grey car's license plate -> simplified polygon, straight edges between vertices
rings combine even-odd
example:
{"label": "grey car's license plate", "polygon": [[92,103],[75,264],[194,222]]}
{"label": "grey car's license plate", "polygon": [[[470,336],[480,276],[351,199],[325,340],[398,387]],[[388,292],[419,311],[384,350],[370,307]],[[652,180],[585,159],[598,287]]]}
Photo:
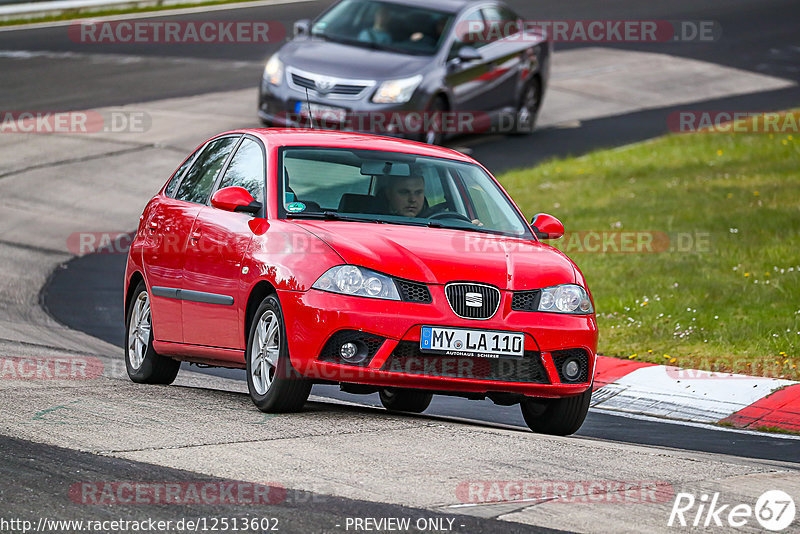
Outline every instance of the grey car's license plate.
{"label": "grey car's license plate", "polygon": [[473,329],[465,329],[429,326],[423,326],[421,330],[420,343],[420,350],[424,352],[435,353],[457,356],[471,356],[495,358],[500,357],[524,357],[524,334],[520,332],[513,332]]}

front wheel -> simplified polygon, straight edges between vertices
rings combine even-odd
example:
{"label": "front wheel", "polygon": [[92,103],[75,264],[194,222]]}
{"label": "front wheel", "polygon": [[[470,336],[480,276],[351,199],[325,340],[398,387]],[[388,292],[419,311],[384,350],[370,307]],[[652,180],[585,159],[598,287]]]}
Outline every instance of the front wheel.
{"label": "front wheel", "polygon": [[269,295],[262,302],[255,314],[248,338],[246,358],[247,384],[251,398],[258,409],[264,412],[295,412],[301,410],[310,393],[312,383],[303,377],[292,367],[289,356],[284,322],[279,301],[275,295]]}
{"label": "front wheel", "polygon": [[521,402],[522,415],[526,423],[532,431],[545,434],[566,436],[575,433],[581,426],[588,412],[592,392],[590,387],[586,392],[576,396],[554,399],[527,398]]}
{"label": "front wheel", "polygon": [[125,361],[128,374],[131,380],[138,383],[157,384],[171,384],[175,379],[180,367],[180,362],[158,354],[153,347],[153,333],[149,294],[143,281],[139,281],[127,311]]}
{"label": "front wheel", "polygon": [[386,388],[381,390],[379,394],[382,405],[389,411],[420,413],[427,409],[432,399],[432,394],[424,391],[407,389]]}

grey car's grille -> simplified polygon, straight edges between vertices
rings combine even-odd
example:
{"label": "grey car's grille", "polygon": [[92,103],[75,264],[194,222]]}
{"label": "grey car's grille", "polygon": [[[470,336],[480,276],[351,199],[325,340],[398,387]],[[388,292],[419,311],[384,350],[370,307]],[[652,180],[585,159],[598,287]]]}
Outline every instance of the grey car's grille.
{"label": "grey car's grille", "polygon": [[313,80],[304,77],[297,74],[292,74],[292,81],[297,85],[301,87],[310,89],[311,90],[316,90],[316,86]]}
{"label": "grey car's grille", "polygon": [[365,90],[376,83],[372,80],[356,80],[319,75],[303,71],[293,68],[288,69],[290,85],[299,90],[303,91],[307,90],[314,91],[316,95],[327,96],[334,98],[359,98]]}
{"label": "grey car's grille", "polygon": [[495,287],[481,284],[464,282],[466,283],[450,283],[445,286],[445,292],[449,303],[454,313],[460,317],[470,319],[489,319],[496,313],[500,302],[500,291]]}

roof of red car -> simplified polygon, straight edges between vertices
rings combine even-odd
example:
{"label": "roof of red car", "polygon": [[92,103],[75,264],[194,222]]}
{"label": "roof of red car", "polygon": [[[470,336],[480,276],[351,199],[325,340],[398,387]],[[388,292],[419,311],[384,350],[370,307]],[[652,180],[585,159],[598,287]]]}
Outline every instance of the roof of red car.
{"label": "roof of red car", "polygon": [[369,134],[327,130],[321,130],[282,128],[265,128],[257,129],[236,130],[236,132],[246,132],[261,138],[267,146],[313,146],[343,148],[354,148],[400,152],[435,157],[439,157],[473,163],[477,163],[473,159],[460,152],[450,149],[406,140]]}

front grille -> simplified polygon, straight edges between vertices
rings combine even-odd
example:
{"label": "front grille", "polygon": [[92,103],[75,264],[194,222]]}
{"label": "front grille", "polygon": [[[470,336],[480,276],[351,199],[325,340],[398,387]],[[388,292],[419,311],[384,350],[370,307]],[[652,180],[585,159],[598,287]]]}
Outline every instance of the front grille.
{"label": "front grille", "polygon": [[[589,354],[583,349],[570,349],[566,350],[556,351],[550,352],[561,382],[564,383],[585,383],[589,381],[588,375],[589,363]],[[568,380],[564,375],[562,368],[564,363],[570,359],[575,359],[578,363],[580,367],[580,374],[575,380]]]}
{"label": "front grille", "polygon": [[331,93],[336,94],[348,95],[353,96],[360,94],[364,90],[365,86],[358,85],[338,84],[332,89]]}
{"label": "front grille", "polygon": [[308,78],[301,76],[297,74],[292,74],[292,81],[300,87],[306,88],[312,90],[316,90],[316,85],[314,81]]}
{"label": "front grille", "polygon": [[525,351],[523,358],[483,358],[424,353],[420,350],[418,342],[402,341],[396,347],[382,367],[382,371],[419,375],[526,383],[550,383],[542,362],[540,353],[535,351]]}
{"label": "front grille", "polygon": [[301,88],[311,90],[320,94],[339,95],[353,97],[357,96],[368,86],[354,84],[338,83],[328,90],[323,90],[319,89],[315,80],[311,78],[292,72],[291,77],[293,84]]}
{"label": "front grille", "polygon": [[511,309],[517,311],[537,311],[539,303],[540,290],[533,290],[531,291],[524,291],[514,292],[511,305]]}
{"label": "front grille", "polygon": [[399,290],[402,300],[407,302],[426,303],[432,303],[432,298],[430,292],[427,286],[423,284],[402,280],[395,280]]}
{"label": "front grille", "polygon": [[500,300],[500,291],[496,287],[481,284],[471,283],[450,283],[445,286],[445,292],[449,303],[454,313],[460,317],[470,319],[489,319],[495,314],[499,306]]}
{"label": "front grille", "polygon": [[[347,365],[367,366],[375,355],[383,343],[385,338],[360,331],[352,330],[340,330],[331,336],[324,346],[319,356],[318,360]],[[339,351],[341,345],[348,342],[354,342],[359,348],[359,350],[364,352],[366,356],[364,360],[358,363],[348,362],[341,357]]]}

